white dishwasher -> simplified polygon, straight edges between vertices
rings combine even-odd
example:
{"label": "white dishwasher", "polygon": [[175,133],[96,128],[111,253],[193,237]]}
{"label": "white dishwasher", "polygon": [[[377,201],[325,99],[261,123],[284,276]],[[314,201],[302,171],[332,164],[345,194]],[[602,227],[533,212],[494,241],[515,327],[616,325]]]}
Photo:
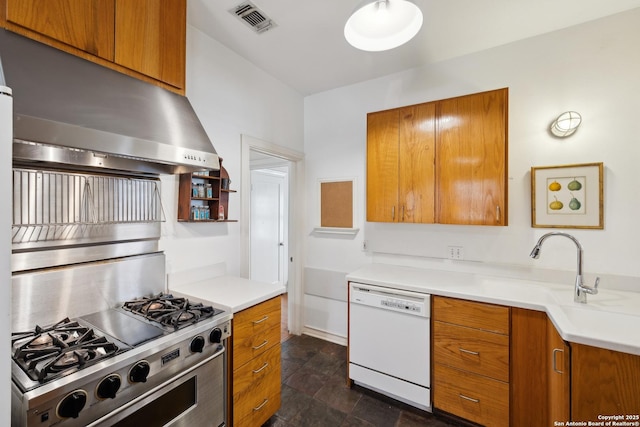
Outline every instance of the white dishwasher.
{"label": "white dishwasher", "polygon": [[430,295],[426,294],[351,282],[349,304],[349,378],[359,385],[376,391],[424,410],[431,411],[430,386]]}

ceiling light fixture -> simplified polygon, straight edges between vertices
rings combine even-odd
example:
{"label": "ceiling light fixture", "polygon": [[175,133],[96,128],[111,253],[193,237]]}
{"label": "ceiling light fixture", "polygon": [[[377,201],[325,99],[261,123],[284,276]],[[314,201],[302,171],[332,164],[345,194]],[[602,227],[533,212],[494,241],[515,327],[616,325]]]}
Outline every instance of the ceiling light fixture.
{"label": "ceiling light fixture", "polygon": [[582,119],[580,114],[574,111],[568,111],[561,114],[551,125],[550,129],[551,133],[557,137],[563,138],[572,135],[577,129],[581,123]]}
{"label": "ceiling light fixture", "polygon": [[360,3],[354,12],[347,21],[344,30],[344,36],[351,45],[359,49],[367,51],[382,51],[395,48],[411,40],[419,31],[423,22],[423,16],[419,7],[411,1],[405,0],[367,0]]}

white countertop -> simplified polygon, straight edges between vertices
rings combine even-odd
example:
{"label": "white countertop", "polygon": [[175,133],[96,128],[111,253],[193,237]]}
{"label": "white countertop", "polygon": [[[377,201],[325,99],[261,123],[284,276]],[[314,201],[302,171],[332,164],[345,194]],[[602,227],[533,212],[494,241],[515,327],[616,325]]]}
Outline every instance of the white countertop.
{"label": "white countertop", "polygon": [[546,312],[556,327],[559,333],[566,341],[583,344],[640,355],[640,293],[608,290],[605,283],[601,283],[598,295],[587,295],[587,304],[575,303],[573,299],[574,283],[563,284],[531,281],[470,273],[463,273],[384,264],[369,264],[347,275],[347,280],[361,283],[490,303],[505,305]]}
{"label": "white countertop", "polygon": [[255,281],[239,277],[231,276],[219,276],[188,283],[181,284],[169,288],[169,291],[176,296],[186,297],[193,301],[202,302],[235,314],[240,311],[282,294],[285,292],[284,286]]}

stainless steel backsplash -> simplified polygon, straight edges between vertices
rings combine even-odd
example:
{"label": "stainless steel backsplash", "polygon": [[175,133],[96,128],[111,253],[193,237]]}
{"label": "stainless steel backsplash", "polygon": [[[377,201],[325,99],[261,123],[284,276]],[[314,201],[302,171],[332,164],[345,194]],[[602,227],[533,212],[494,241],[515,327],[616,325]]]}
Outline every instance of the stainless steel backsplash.
{"label": "stainless steel backsplash", "polygon": [[160,194],[160,180],[153,178],[137,178],[59,171],[13,168],[13,181],[12,272],[82,262],[155,251],[160,235],[160,225],[164,218]]}
{"label": "stainless steel backsplash", "polygon": [[73,318],[115,307],[121,303],[145,295],[152,295],[163,291],[165,278],[165,257],[163,253],[145,254],[77,265],[71,267],[36,270],[12,275],[12,332],[31,330],[35,325],[46,326],[57,322],[66,317]]}

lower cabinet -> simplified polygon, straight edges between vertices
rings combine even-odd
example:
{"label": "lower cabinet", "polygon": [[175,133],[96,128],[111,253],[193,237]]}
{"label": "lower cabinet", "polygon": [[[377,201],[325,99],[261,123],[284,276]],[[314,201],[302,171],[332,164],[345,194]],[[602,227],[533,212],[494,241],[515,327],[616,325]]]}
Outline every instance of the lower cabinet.
{"label": "lower cabinet", "polygon": [[569,347],[560,336],[545,312],[516,308],[511,308],[511,426],[553,426],[555,422],[565,423],[569,419],[569,405],[570,393],[569,389],[570,371]]}
{"label": "lower cabinet", "polygon": [[235,314],[233,320],[232,391],[232,425],[237,427],[242,426],[260,426],[270,418],[280,407],[281,385],[281,353],[280,338],[281,304],[280,297],[276,297]]}
{"label": "lower cabinet", "polygon": [[623,425],[637,425],[640,420],[640,356],[578,344],[571,344],[571,419],[577,421],[600,421],[599,416],[608,415],[616,415],[623,418],[615,420]]}
{"label": "lower cabinet", "polygon": [[434,296],[432,313],[433,323],[433,406],[437,409],[485,426],[509,426],[509,329],[509,307]]}
{"label": "lower cabinet", "polygon": [[531,427],[565,425],[569,421],[583,424],[602,422],[602,416],[619,416],[616,420],[631,423],[640,423],[640,356],[564,341],[545,312],[434,296],[432,310],[433,332],[433,408],[484,426],[504,426]]}

